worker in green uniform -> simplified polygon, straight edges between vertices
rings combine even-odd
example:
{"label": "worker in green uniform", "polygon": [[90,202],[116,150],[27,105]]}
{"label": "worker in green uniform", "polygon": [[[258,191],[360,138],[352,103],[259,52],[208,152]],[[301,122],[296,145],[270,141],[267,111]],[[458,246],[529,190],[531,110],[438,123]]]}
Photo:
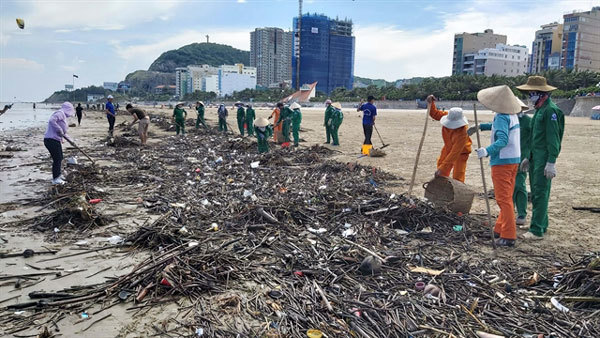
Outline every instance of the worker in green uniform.
{"label": "worker in green uniform", "polygon": [[284,106],[280,113],[279,118],[276,123],[276,125],[277,125],[281,124],[282,128],[283,140],[282,147],[286,147],[289,146],[290,138],[290,129],[292,118],[293,112],[290,108],[289,106]]}
{"label": "worker in green uniform", "polygon": [[248,104],[246,110],[245,119],[247,131],[248,136],[253,136],[254,132],[254,126],[253,128],[254,121],[256,117],[255,112],[251,104]]}
{"label": "worker in green uniform", "polygon": [[218,130],[226,133],[227,131],[227,124],[226,120],[228,115],[228,111],[224,104],[225,103],[221,103],[218,108]]}
{"label": "worker in green uniform", "polygon": [[257,137],[258,151],[260,153],[265,153],[269,151],[268,138],[273,135],[273,129],[269,122],[266,118],[259,118],[254,125],[255,132]]}
{"label": "worker in green uniform", "polygon": [[197,101],[196,106],[197,114],[197,118],[195,128],[198,129],[200,125],[200,124],[206,128],[207,127],[204,118],[205,110],[204,103],[201,101]]}
{"label": "worker in green uniform", "polygon": [[181,131],[182,136],[185,136],[185,120],[187,116],[187,113],[184,108],[183,110],[184,102],[180,102],[176,104],[176,105],[173,112],[173,119],[175,124],[176,130],[176,135],[179,135]]}
{"label": "worker in green uniform", "polygon": [[335,102],[330,105],[332,108],[331,116],[330,129],[331,135],[333,139],[333,146],[339,146],[339,140],[338,131],[341,124],[342,124],[343,118],[342,108],[341,103]]}
{"label": "worker in green uniform", "polygon": [[535,108],[535,112],[531,122],[531,150],[529,158],[525,158],[521,164],[522,170],[529,170],[531,186],[532,202],[532,216],[529,231],[522,235],[522,239],[541,239],[548,227],[548,203],[551,187],[551,181],[556,175],[555,163],[561,149],[561,144],[564,132],[564,114],[550,98],[550,93],[557,88],[549,85],[543,76],[530,76],[526,84],[516,87],[521,91],[527,93]]}
{"label": "worker in green uniform", "polygon": [[238,107],[237,112],[237,122],[240,133],[243,138],[244,135],[245,113],[244,107],[242,103],[238,101],[235,105]]}
{"label": "worker in green uniform", "polygon": [[324,115],[324,126],[326,130],[326,144],[330,144],[332,123],[331,118],[333,112],[332,101],[329,99],[325,101],[326,109]]}
{"label": "worker in green uniform", "polygon": [[292,130],[294,141],[294,147],[298,147],[299,145],[299,132],[302,119],[302,115],[300,110],[301,106],[297,103],[295,102],[289,107],[293,110],[292,117]]}

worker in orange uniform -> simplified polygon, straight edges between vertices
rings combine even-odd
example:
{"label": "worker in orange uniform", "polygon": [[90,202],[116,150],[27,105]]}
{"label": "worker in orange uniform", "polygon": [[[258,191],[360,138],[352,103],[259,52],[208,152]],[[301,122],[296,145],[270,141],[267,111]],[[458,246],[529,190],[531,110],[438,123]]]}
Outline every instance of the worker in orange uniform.
{"label": "worker in orange uniform", "polygon": [[461,108],[451,108],[449,112],[437,109],[435,105],[436,98],[432,95],[427,96],[427,102],[431,104],[430,115],[433,119],[440,121],[442,125],[442,136],[444,144],[437,162],[437,169],[434,176],[440,176],[449,177],[452,170],[452,178],[464,183],[465,179],[466,167],[468,158],[472,150],[471,148],[472,142],[470,138],[467,134],[468,124],[468,120],[463,116],[463,112]]}
{"label": "worker in orange uniform", "polygon": [[495,236],[500,237],[496,243],[498,246],[511,247],[515,245],[516,237],[516,223],[513,200],[513,195],[517,171],[521,161],[520,138],[520,126],[517,114],[521,112],[523,103],[519,101],[508,86],[502,85],[480,90],[477,95],[479,102],[495,113],[494,119],[491,127],[492,133],[490,146],[477,149],[478,158],[490,157],[491,173],[495,198],[500,210],[494,229]]}
{"label": "worker in orange uniform", "polygon": [[[282,108],[283,110],[283,104],[284,103],[278,102],[275,109],[273,111],[269,118],[269,119],[274,118],[274,122],[278,121],[281,111]],[[283,140],[278,140],[278,135],[281,135],[282,131],[282,124],[275,124],[273,128],[273,138],[276,144]]]}

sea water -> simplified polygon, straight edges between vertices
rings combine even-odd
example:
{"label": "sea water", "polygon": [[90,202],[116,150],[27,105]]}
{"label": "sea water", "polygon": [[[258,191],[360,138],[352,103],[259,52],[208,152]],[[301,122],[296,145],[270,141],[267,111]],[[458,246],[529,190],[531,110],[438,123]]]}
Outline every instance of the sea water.
{"label": "sea water", "polygon": [[[29,128],[46,126],[49,118],[53,112],[59,109],[58,104],[46,104],[36,103],[36,108],[34,109],[32,103],[14,103],[11,109],[0,116],[0,131],[3,132],[26,129]],[[1,102],[0,107],[2,108],[7,104],[11,103]]]}

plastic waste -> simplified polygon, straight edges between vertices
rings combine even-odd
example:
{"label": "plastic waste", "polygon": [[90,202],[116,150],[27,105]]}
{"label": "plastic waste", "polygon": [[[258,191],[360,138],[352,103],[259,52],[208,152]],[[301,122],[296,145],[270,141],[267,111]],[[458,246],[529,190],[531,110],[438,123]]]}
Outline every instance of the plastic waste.
{"label": "plastic waste", "polygon": [[78,164],[77,159],[76,157],[71,157],[67,158],[67,164],[73,165],[77,165]]}
{"label": "plastic waste", "polygon": [[308,231],[312,233],[321,234],[327,232],[327,229],[323,228],[315,229],[311,227],[310,228],[309,226]]}
{"label": "plastic waste", "polygon": [[246,190],[246,188],[243,192],[243,197],[246,198],[252,196],[252,191],[250,190]]}
{"label": "plastic waste", "polygon": [[199,245],[199,243],[195,241],[192,241],[188,243],[188,247],[193,247]]}
{"label": "plastic waste", "polygon": [[251,168],[258,168],[260,163],[260,161],[256,161],[254,162],[253,162],[250,164]]}
{"label": "plastic waste", "polygon": [[196,335],[198,336],[202,336],[204,333],[204,329],[202,328],[197,328],[195,331]]}
{"label": "plastic waste", "polygon": [[306,333],[308,338],[321,338],[323,335],[321,331],[317,329],[308,329]]}
{"label": "plastic waste", "polygon": [[218,157],[215,161],[215,163],[218,163],[216,164],[221,163],[223,162],[223,158],[222,157]]}
{"label": "plastic waste", "polygon": [[415,284],[415,288],[417,291],[421,291],[424,290],[425,286],[425,283],[423,282],[416,282]]}
{"label": "plastic waste", "polygon": [[550,300],[552,305],[557,309],[562,312],[564,313],[568,313],[570,310],[566,307],[561,304],[556,297],[552,297]]}
{"label": "plastic waste", "polygon": [[458,232],[463,230],[463,226],[461,225],[454,225],[453,228],[453,230]]}
{"label": "plastic waste", "polygon": [[89,204],[97,204],[103,201],[101,200],[103,199],[90,199],[89,202]]}
{"label": "plastic waste", "polygon": [[210,230],[214,231],[218,231],[219,229],[218,224],[216,223],[212,223],[210,229]]}
{"label": "plastic waste", "polygon": [[342,236],[346,238],[350,237],[356,234],[356,231],[354,229],[348,228],[350,229],[347,229],[342,232]]}
{"label": "plastic waste", "polygon": [[89,318],[89,314],[87,312],[83,312],[82,314],[81,312],[81,317],[82,319],[86,319]]}
{"label": "plastic waste", "polygon": [[107,239],[109,243],[114,245],[122,243],[124,240],[119,235],[115,235]]}

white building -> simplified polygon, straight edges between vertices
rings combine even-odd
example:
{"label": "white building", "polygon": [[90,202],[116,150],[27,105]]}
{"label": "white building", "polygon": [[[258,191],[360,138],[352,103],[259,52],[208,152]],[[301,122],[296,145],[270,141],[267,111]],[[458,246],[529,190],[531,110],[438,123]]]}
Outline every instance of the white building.
{"label": "white building", "polygon": [[469,55],[465,55],[464,70],[466,74],[480,74],[488,76],[494,75],[511,76],[524,75],[528,69],[529,56],[527,47],[515,45],[513,46],[502,44],[497,44],[495,48],[487,48],[480,50],[476,53]]}
{"label": "white building", "polygon": [[219,75],[217,74],[218,75],[213,75],[202,78],[202,88],[201,90],[205,92],[213,92],[218,94],[219,92]]}
{"label": "white building", "polygon": [[240,91],[246,89],[255,89],[257,82],[257,72],[256,67],[246,67],[242,64],[237,64],[235,65],[222,65],[219,69],[219,81],[218,88],[219,86],[218,95],[220,96],[224,96],[233,94],[233,92]]}
{"label": "white building", "polygon": [[188,71],[189,83],[189,88],[190,92],[201,91],[205,91],[203,88],[203,79],[210,76],[218,75],[219,68],[210,66],[210,65],[205,64],[203,65],[191,65],[187,67]]}

